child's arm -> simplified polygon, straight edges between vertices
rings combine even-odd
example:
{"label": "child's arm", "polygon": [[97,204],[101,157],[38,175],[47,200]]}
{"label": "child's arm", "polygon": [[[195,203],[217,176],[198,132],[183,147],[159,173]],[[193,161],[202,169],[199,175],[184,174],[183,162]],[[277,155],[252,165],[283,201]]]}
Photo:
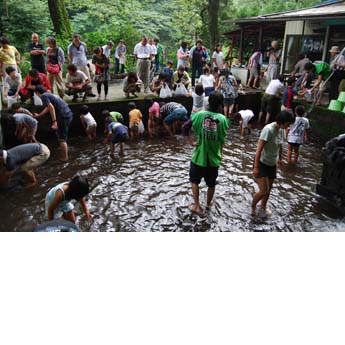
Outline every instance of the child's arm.
{"label": "child's arm", "polygon": [[254,177],[259,177],[259,165],[261,154],[265,144],[266,144],[266,141],[262,140],[264,139],[259,139],[259,140],[255,156],[254,166],[253,173]]}
{"label": "child's arm", "polygon": [[86,130],[86,124],[84,119],[82,115],[81,114],[80,119],[84,130]]}
{"label": "child's arm", "polygon": [[307,128],[304,133],[304,142],[308,141],[309,137],[309,131]]}
{"label": "child's arm", "polygon": [[83,198],[79,200],[80,204],[87,219],[87,220],[91,220],[92,218],[92,216],[87,207],[86,203],[85,198]]}
{"label": "child's arm", "polygon": [[282,165],[282,160],[283,148],[282,144],[279,144],[279,150],[278,167],[280,167],[281,169]]}
{"label": "child's arm", "polygon": [[61,190],[57,190],[55,194],[54,198],[51,202],[48,207],[48,220],[53,220],[54,218],[54,211],[57,207],[60,202],[64,199],[64,197]]}

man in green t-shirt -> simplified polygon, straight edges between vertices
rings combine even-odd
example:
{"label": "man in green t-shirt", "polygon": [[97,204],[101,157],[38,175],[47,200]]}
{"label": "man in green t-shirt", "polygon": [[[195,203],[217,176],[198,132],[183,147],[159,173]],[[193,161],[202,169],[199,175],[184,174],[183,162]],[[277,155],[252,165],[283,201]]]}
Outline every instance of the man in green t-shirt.
{"label": "man in green t-shirt", "polygon": [[192,186],[192,191],[194,203],[189,206],[190,210],[195,213],[202,214],[202,209],[199,203],[199,185],[203,177],[208,188],[207,193],[207,205],[210,206],[214,194],[217,176],[218,176],[218,169],[221,163],[222,157],[222,149],[230,122],[225,116],[221,114],[223,103],[223,95],[218,92],[212,92],[209,97],[209,110],[194,113],[191,118],[194,131],[197,136],[197,142],[193,143],[195,147],[191,162],[189,175]]}
{"label": "man in green t-shirt", "polygon": [[305,78],[305,80],[306,80],[310,74],[316,74],[317,76],[317,80],[311,89],[307,90],[307,89],[298,94],[303,95],[308,92],[313,92],[313,91],[318,89],[318,92],[315,93],[314,100],[316,105],[320,105],[320,104],[324,90],[325,91],[329,76],[331,75],[331,69],[329,64],[325,62],[319,61],[321,62],[307,63],[304,68],[306,72],[306,74],[302,82],[302,86]]}

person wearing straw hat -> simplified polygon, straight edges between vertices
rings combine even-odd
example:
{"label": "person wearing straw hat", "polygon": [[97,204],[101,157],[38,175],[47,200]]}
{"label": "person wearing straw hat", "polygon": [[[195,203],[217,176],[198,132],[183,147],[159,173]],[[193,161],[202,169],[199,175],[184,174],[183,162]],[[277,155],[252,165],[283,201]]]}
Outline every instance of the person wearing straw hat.
{"label": "person wearing straw hat", "polygon": [[339,86],[342,80],[345,79],[345,63],[344,48],[342,52],[341,53],[339,46],[332,46],[330,50],[329,51],[331,55],[331,59],[332,61],[330,65],[333,73],[330,79],[330,87],[329,98],[330,100],[335,99],[337,99],[339,95]]}

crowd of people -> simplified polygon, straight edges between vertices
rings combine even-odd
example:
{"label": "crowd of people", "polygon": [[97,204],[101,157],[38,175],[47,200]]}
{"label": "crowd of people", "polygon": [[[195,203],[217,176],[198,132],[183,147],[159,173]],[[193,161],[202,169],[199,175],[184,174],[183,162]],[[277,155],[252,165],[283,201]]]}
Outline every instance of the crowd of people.
{"label": "crowd of people", "polygon": [[[239,109],[235,106],[240,86],[224,60],[222,46],[218,44],[210,60],[207,50],[199,39],[190,51],[186,42],[182,42],[177,54],[178,59],[177,70],[173,70],[171,60],[164,68],[154,52],[148,38],[144,36],[134,49],[134,54],[137,60],[137,72],[129,72],[125,79],[124,88],[125,96],[136,95],[141,86],[148,91],[153,66],[158,75],[151,83],[152,90],[159,95],[166,88],[178,94],[192,96],[193,104],[191,114],[183,104],[172,101],[159,103],[149,94],[145,99],[145,109],[138,109],[135,102],[128,102],[129,127],[124,124],[124,114],[106,110],[102,112],[102,123],[97,123],[86,104],[79,106],[80,123],[90,141],[97,139],[97,127],[103,128],[104,137],[103,141],[106,147],[110,146],[110,154],[113,158],[118,145],[120,155],[124,155],[126,141],[131,140],[137,141],[146,129],[150,137],[164,135],[173,136],[180,131],[195,148],[190,165],[189,177],[192,187],[193,202],[189,207],[193,213],[202,214],[203,210],[199,200],[199,184],[203,178],[207,186],[207,206],[211,205],[215,189],[218,172],[222,159],[222,150],[231,121],[240,123],[240,139],[251,133],[251,126],[255,117],[251,109]],[[47,40],[49,47],[46,52],[38,42],[38,36],[33,34],[33,43],[38,49],[32,48],[42,59],[32,59],[35,63],[24,83],[27,89],[26,98],[36,97],[43,103],[40,113],[31,113],[18,101],[11,105],[12,118],[16,125],[15,134],[22,144],[8,150],[0,150],[0,163],[6,170],[0,177],[0,182],[5,183],[18,170],[23,171],[29,179],[30,188],[37,183],[34,170],[48,160],[50,153],[49,148],[36,140],[37,121],[47,113],[50,117],[52,130],[56,131],[62,155],[61,160],[68,161],[68,130],[74,115],[63,97],[65,93],[78,97],[82,90],[84,97],[93,96],[86,56],[86,46],[77,34],[73,36],[73,41],[68,48],[68,57],[71,63],[67,67],[66,81],[63,88],[61,65],[64,59],[64,51],[56,45],[56,40],[51,37]],[[309,126],[304,107],[300,106],[293,110],[292,103],[296,85],[294,76],[289,77],[285,86],[284,77],[276,74],[277,70],[273,65],[270,74],[271,80],[264,94],[258,119],[260,124],[264,121],[254,160],[253,174],[260,190],[253,195],[251,215],[257,216],[257,203],[261,203],[260,211],[267,215],[271,213],[267,204],[276,174],[276,170],[282,163],[282,145],[287,137],[288,147],[287,158],[288,164],[297,164],[299,155],[299,147],[306,141]],[[92,218],[84,200],[89,191],[88,180],[76,174],[69,182],[62,182],[48,192],[45,205],[47,219],[61,218],[75,222],[72,199],[79,201],[88,220]],[[106,98],[108,89],[109,57],[114,43],[108,42],[106,46],[95,48],[92,61],[96,68],[95,77],[102,76],[97,82],[97,91],[100,96],[102,83]],[[22,83],[16,61],[4,61],[0,52],[1,69],[4,79],[18,80]],[[118,60],[115,66],[118,72],[123,72],[125,45],[121,39],[115,53]],[[6,91],[11,95],[23,95],[18,85],[15,90],[10,87]],[[272,64],[280,58],[276,48],[270,60]],[[20,55],[13,46],[7,46],[12,50],[14,59],[20,59]],[[255,55],[251,61],[250,70],[260,63]],[[148,114],[148,124],[143,124],[143,111]],[[46,55],[49,63],[45,66],[39,63]],[[54,94],[51,85],[56,82],[58,95]],[[310,66],[316,66],[308,62],[304,67],[307,74]],[[279,105],[278,94],[283,94],[283,102]],[[257,76],[253,70],[251,77],[255,83]],[[275,108],[277,104],[282,107],[275,113]],[[190,64],[193,77],[189,78]],[[195,138],[190,133],[192,128]]]}

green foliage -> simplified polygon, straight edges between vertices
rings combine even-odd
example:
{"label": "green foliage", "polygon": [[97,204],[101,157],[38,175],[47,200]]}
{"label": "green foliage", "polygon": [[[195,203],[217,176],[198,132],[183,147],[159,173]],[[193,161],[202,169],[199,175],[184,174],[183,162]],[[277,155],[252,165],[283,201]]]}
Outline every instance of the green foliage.
{"label": "green foliage", "polygon": [[47,1],[41,0],[8,0],[2,3],[3,8],[0,9],[1,29],[3,33],[18,50],[22,52],[27,50],[27,46],[31,41],[31,36],[33,32],[38,33],[43,39],[52,33],[52,26],[47,5]]}
{"label": "green foliage", "polygon": [[[148,0],[144,1],[136,0],[65,0],[67,12],[72,27],[72,31],[81,34],[82,40],[86,42],[90,53],[95,46],[106,44],[107,40],[113,40],[116,44],[120,38],[125,40],[129,56],[132,52],[134,46],[140,39],[142,34],[154,37],[159,37],[166,50],[167,58],[176,61],[176,52],[180,45],[181,40],[185,40],[192,45],[196,37],[202,38],[206,46],[209,46],[208,15],[208,8],[209,0]],[[41,42],[46,37],[54,32],[52,22],[49,15],[48,4],[46,0],[8,0],[0,5],[1,29],[14,45],[22,52],[26,51],[32,32],[37,32],[41,37]],[[221,22],[226,19],[233,19],[244,16],[252,16],[310,6],[320,1],[318,0],[286,0],[282,1],[262,0],[219,0],[219,34],[228,30]],[[57,36],[59,46],[65,51],[72,38],[63,36]],[[134,63],[129,57],[128,62],[129,69],[134,68]],[[227,44],[225,37],[220,36],[219,41]]]}

